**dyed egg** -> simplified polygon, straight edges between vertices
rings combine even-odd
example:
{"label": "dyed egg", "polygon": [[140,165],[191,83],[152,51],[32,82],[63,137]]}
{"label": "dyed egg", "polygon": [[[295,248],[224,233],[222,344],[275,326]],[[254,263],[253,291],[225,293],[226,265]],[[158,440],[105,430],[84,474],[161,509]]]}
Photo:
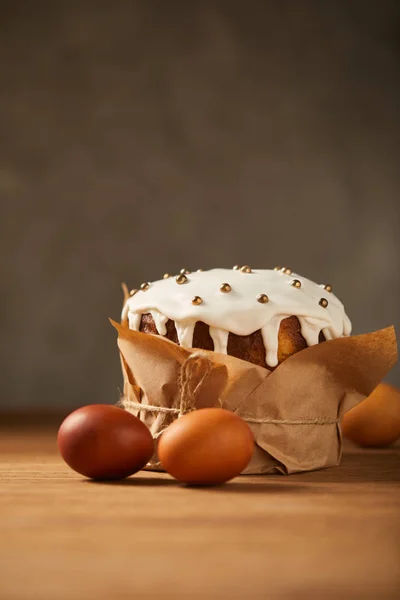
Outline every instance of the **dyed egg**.
{"label": "dyed egg", "polygon": [[400,390],[386,383],[381,383],[377,387],[368,397],[344,415],[342,426],[343,435],[352,441],[364,446],[370,446],[374,447],[387,446],[396,441],[400,436]]}
{"label": "dyed egg", "polygon": [[67,416],[59,428],[58,437],[58,446],[62,457],[69,466],[80,474],[95,479],[121,479],[133,474],[143,468],[153,454],[154,446],[152,435],[148,429],[140,420],[123,409],[108,405],[89,405],[78,409]]}
{"label": "dyed egg", "polygon": [[195,485],[204,485],[221,484],[240,474],[248,464],[254,451],[254,440],[252,432],[246,423],[240,417],[229,411],[218,408],[204,408],[189,413],[173,422],[161,436],[158,447],[159,458],[164,469],[174,477],[182,482]]}

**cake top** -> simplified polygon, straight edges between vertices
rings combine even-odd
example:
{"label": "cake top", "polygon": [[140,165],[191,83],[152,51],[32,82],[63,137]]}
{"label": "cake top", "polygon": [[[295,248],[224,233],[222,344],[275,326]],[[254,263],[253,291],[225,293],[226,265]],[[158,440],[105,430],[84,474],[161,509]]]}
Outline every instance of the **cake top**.
{"label": "cake top", "polygon": [[351,331],[351,324],[340,300],[333,294],[331,285],[319,285],[293,272],[289,268],[277,267],[273,270],[251,269],[248,265],[231,269],[219,269],[191,272],[184,270],[177,276],[165,275],[162,280],[143,284],[140,290],[132,290],[123,308],[122,319],[128,319],[129,328],[139,330],[142,313],[151,313],[160,335],[166,335],[166,323],[170,319],[175,322],[179,343],[185,347],[191,347],[194,327],[198,320],[209,325],[215,351],[226,353],[229,332],[239,335],[249,335],[260,329],[266,349],[266,363],[272,367],[277,365],[278,334],[281,321],[285,318],[294,315],[299,319],[303,336],[309,346],[316,344],[321,330],[327,340],[349,335]]}

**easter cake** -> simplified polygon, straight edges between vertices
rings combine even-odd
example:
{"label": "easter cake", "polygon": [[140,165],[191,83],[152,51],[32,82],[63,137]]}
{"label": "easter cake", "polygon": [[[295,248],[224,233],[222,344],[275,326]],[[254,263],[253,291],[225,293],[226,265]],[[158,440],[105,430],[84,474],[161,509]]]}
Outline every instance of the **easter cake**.
{"label": "easter cake", "polygon": [[331,285],[325,284],[319,285],[293,272],[288,267],[276,267],[272,270],[253,269],[246,265],[225,269],[200,270],[193,272],[184,269],[177,275],[165,274],[161,280],[143,283],[140,288],[127,292],[122,313],[122,322],[127,324],[131,330],[163,336],[185,348],[197,348],[230,355],[263,367],[274,368],[298,351],[325,341],[350,335],[351,323],[340,300],[333,294]]}

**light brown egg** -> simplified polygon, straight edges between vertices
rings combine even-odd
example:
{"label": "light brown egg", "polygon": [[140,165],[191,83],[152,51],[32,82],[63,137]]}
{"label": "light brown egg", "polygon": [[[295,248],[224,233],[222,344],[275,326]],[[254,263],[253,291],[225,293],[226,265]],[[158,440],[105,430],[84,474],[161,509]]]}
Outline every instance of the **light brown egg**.
{"label": "light brown egg", "polygon": [[252,432],[246,422],[232,412],[218,408],[204,408],[189,413],[173,422],[162,435],[159,442],[158,451],[159,457],[164,469],[179,481],[194,485],[213,485],[223,483],[240,474],[248,464],[254,451],[254,440]]}
{"label": "light brown egg", "polygon": [[400,437],[400,390],[386,383],[380,383],[371,395],[344,415],[342,426],[343,436],[360,445],[370,447],[382,447],[390,445]]}
{"label": "light brown egg", "polygon": [[142,469],[153,454],[154,446],[152,435],[148,429],[140,420],[123,409],[110,405],[88,405],[72,412],[61,424],[58,434],[58,444],[61,456],[70,467],[81,474],[94,479],[117,479],[124,478]]}

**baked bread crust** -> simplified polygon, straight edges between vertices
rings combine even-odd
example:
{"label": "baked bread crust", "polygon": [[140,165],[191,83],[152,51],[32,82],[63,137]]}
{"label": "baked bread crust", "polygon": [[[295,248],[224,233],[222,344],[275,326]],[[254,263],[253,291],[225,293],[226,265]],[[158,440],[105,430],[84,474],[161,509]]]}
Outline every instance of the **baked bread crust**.
{"label": "baked bread crust", "polygon": [[[267,367],[271,369],[266,363],[265,358],[265,349],[261,332],[260,330],[246,336],[240,336],[229,332],[227,354],[252,363],[265,368]],[[301,328],[299,320],[295,315],[282,320],[278,335],[278,365],[297,352],[307,348],[307,344],[301,333]],[[214,351],[214,344],[209,332],[209,327],[206,323],[199,321],[195,326],[193,340],[193,347],[195,348]],[[142,317],[139,330],[144,333],[159,335],[153,318],[150,313],[144,313]],[[177,333],[174,321],[168,320],[166,325],[167,329],[167,333],[164,337],[175,343],[179,344]],[[322,331],[319,337],[319,342],[326,341]]]}

